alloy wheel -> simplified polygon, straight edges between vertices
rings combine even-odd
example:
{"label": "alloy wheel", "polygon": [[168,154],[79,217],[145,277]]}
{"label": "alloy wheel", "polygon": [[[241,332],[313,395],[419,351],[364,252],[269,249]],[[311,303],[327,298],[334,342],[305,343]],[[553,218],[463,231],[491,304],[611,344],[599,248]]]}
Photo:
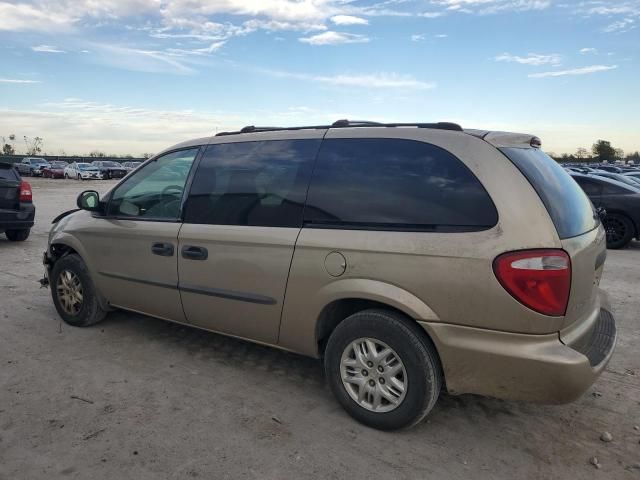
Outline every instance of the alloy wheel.
{"label": "alloy wheel", "polygon": [[621,240],[625,237],[626,233],[626,226],[623,221],[614,217],[606,219],[605,224],[606,237],[608,243],[613,243],[617,242]]}
{"label": "alloy wheel", "polygon": [[73,272],[69,270],[63,270],[58,277],[56,288],[57,290],[57,295],[61,306],[66,313],[75,316],[80,312],[83,302],[83,289],[82,284],[78,276]]}

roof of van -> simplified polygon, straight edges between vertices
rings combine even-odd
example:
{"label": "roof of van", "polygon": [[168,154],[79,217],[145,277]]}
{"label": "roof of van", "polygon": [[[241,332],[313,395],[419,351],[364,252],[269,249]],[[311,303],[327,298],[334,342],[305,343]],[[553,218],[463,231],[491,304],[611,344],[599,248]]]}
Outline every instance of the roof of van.
{"label": "roof of van", "polygon": [[423,123],[419,122],[413,123],[386,123],[358,120],[352,121],[344,119],[337,121],[330,125],[301,126],[287,127],[267,127],[247,126],[237,131],[221,132],[213,136],[189,140],[166,149],[162,153],[173,150],[212,143],[215,137],[264,133],[269,132],[285,132],[307,130],[322,130],[342,128],[411,128],[441,130],[455,132],[472,135],[485,141],[498,148],[510,147],[515,148],[538,148],[542,145],[540,139],[534,135],[529,134],[473,129],[464,129],[458,124],[450,122]]}

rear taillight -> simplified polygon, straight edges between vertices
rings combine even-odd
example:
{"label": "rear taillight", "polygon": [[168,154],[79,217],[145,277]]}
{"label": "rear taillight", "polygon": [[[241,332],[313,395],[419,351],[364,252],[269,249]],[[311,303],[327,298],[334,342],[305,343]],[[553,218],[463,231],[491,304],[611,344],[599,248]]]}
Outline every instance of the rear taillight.
{"label": "rear taillight", "polygon": [[19,193],[19,201],[22,202],[32,202],[32,191],[31,187],[29,183],[25,181],[21,181]]}
{"label": "rear taillight", "polygon": [[504,288],[518,301],[537,312],[552,316],[563,316],[566,312],[571,286],[571,261],[567,253],[562,250],[544,249],[546,250],[529,250],[506,253],[499,256],[494,260],[493,266],[496,277]]}

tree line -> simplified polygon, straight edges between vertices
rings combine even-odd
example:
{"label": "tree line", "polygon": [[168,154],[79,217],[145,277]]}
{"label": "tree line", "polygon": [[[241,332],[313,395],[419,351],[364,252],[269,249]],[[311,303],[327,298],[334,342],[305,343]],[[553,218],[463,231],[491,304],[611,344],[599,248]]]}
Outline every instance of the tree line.
{"label": "tree line", "polygon": [[549,155],[559,162],[611,162],[623,161],[627,163],[640,163],[640,152],[636,151],[626,155],[622,149],[613,147],[610,141],[603,140],[599,140],[592,145],[590,153],[585,147],[578,148],[574,154],[568,154],[556,155],[550,152]]}
{"label": "tree line", "polygon": [[[622,149],[614,148],[609,141],[603,140],[599,140],[592,145],[590,153],[585,147],[578,148],[575,153],[571,154],[566,153],[559,155],[549,152],[550,156],[559,162],[611,162],[622,161],[636,163],[640,163],[640,152],[637,151],[626,155]],[[24,151],[26,156],[47,155],[43,151],[43,139],[37,136],[32,138],[25,136],[23,138],[25,146]],[[6,137],[2,136],[2,145],[0,155],[17,155],[15,144],[17,138],[15,134],[11,134]],[[98,150],[94,150],[88,154],[88,157],[99,158],[134,158],[132,154],[120,155],[111,155]],[[141,158],[150,158],[154,154],[148,153],[142,153]],[[62,151],[62,156],[67,155]]]}
{"label": "tree line", "polygon": [[[43,138],[38,136],[34,137],[23,136],[23,140],[25,147],[23,151],[25,156],[47,155],[47,152],[43,151]],[[10,156],[13,155],[19,155],[16,145],[17,137],[14,133],[9,135],[1,137],[1,144],[0,155]],[[139,157],[135,157],[130,154],[119,155],[117,154],[107,154],[104,152],[98,150],[94,150],[87,155],[88,157],[97,158],[120,158],[124,159],[137,158],[149,158],[154,155],[151,153],[144,153]],[[59,156],[66,156],[66,154],[63,150]]]}

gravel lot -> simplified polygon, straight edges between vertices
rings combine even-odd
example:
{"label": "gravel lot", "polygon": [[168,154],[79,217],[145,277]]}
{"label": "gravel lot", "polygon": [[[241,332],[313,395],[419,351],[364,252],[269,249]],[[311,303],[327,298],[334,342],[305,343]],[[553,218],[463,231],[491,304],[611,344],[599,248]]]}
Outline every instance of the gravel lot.
{"label": "gravel lot", "polygon": [[[57,478],[126,479],[202,478],[211,479],[357,479],[361,478],[400,479],[640,479],[640,242],[625,251],[610,251],[602,285],[610,293],[619,328],[618,349],[602,378],[578,402],[563,406],[542,406],[508,402],[468,395],[457,397],[443,395],[428,421],[409,431],[385,434],[359,425],[343,412],[325,385],[319,362],[134,314],[115,312],[93,328],[77,329],[61,323],[52,304],[49,289],[40,289],[37,281],[42,275],[41,259],[52,217],[75,206],[76,195],[86,187],[105,192],[114,182],[82,182],[58,180],[28,179],[32,183],[38,218],[31,236],[25,243],[10,243],[0,234],[0,479],[46,479]],[[605,430],[613,435],[611,443],[599,440]],[[590,465],[590,457],[597,457],[601,468]]]}

